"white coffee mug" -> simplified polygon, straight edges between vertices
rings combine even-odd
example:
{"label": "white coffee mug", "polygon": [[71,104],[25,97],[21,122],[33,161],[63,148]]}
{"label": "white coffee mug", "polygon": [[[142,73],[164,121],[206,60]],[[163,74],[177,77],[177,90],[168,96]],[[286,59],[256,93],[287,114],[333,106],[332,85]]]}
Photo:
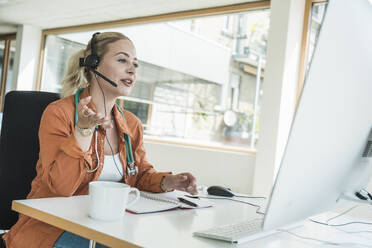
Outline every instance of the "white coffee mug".
{"label": "white coffee mug", "polygon": [[[90,217],[98,220],[109,221],[119,220],[124,214],[127,206],[135,203],[139,199],[140,195],[139,190],[135,188],[132,188],[128,185],[123,183],[103,181],[94,181],[89,183],[89,213]],[[136,197],[128,203],[128,197],[130,192],[135,192]]]}

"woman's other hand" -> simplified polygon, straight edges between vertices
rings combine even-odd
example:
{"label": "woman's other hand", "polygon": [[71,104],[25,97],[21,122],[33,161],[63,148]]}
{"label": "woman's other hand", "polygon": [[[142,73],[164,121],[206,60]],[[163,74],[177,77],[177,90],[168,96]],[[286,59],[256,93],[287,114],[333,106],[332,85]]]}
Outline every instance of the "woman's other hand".
{"label": "woman's other hand", "polygon": [[194,176],[190,173],[179,173],[181,174],[173,175],[165,175],[163,179],[161,184],[161,188],[166,191],[174,190],[174,189],[178,190],[185,191],[193,195],[197,194],[198,193],[197,189],[196,180]]}

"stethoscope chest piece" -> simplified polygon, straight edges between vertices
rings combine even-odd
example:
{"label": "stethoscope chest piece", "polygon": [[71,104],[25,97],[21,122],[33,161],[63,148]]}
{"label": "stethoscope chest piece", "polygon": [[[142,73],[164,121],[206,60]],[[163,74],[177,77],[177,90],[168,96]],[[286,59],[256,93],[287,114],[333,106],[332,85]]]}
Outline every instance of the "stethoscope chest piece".
{"label": "stethoscope chest piece", "polygon": [[128,163],[127,170],[127,175],[130,177],[134,175],[138,174],[138,168],[134,163],[134,162],[132,163]]}

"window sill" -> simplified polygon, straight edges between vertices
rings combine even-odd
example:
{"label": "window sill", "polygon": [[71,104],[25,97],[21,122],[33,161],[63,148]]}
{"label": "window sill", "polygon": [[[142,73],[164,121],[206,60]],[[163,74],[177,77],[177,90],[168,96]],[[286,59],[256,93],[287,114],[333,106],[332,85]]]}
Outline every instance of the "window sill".
{"label": "window sill", "polygon": [[254,155],[256,154],[256,150],[254,149],[245,148],[241,148],[234,146],[223,145],[221,144],[210,142],[199,143],[195,143],[195,141],[182,139],[180,138],[173,138],[169,137],[165,138],[161,138],[148,135],[144,135],[144,141],[150,142],[154,142],[168,144],[184,146],[193,147],[197,148],[208,149],[224,151],[233,152],[246,153]]}

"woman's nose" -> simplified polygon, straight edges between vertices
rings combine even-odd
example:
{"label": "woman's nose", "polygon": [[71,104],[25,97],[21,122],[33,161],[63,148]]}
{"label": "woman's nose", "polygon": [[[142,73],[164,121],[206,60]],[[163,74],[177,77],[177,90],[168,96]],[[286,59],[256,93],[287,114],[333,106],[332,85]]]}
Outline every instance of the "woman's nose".
{"label": "woman's nose", "polygon": [[135,69],[133,65],[129,66],[127,69],[127,73],[131,75],[134,75],[135,73]]}

